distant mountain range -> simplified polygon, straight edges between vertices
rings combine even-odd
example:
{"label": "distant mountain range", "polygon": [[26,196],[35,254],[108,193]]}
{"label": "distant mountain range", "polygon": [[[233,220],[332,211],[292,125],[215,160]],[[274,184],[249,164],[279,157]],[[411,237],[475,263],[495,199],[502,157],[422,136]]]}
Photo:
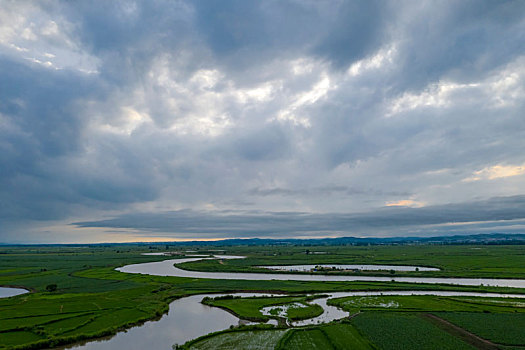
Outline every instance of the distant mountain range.
{"label": "distant mountain range", "polygon": [[493,233],[489,234],[463,235],[428,237],[399,237],[377,238],[369,237],[365,238],[351,237],[326,238],[312,239],[261,239],[257,238],[247,239],[228,239],[216,241],[168,242],[162,244],[172,245],[191,245],[214,246],[254,245],[363,245],[408,244],[525,244],[525,234],[516,234]]}
{"label": "distant mountain range", "polygon": [[[150,245],[189,246],[226,246],[249,245],[303,245],[307,246],[328,245],[391,245],[430,244],[448,244],[452,245],[471,244],[484,244],[488,245],[509,244],[525,244],[525,234],[490,233],[489,234],[462,235],[427,237],[396,237],[378,238],[370,237],[366,238],[350,237],[327,238],[311,239],[265,239],[256,238],[244,239],[227,239],[215,241],[209,241],[159,242],[113,243],[79,244],[34,244],[42,246],[102,246],[125,245]],[[18,244],[0,243],[0,245],[7,246],[23,246],[32,244]]]}

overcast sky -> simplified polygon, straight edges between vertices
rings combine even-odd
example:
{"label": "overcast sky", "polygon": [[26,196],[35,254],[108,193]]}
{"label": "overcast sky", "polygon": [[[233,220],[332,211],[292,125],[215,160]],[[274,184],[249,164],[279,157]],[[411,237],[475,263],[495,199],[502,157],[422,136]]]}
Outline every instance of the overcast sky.
{"label": "overcast sky", "polygon": [[401,236],[499,232],[525,232],[525,1],[341,1],[296,0],[236,1],[219,0],[193,1],[0,1],[0,242],[100,242],[249,237]]}

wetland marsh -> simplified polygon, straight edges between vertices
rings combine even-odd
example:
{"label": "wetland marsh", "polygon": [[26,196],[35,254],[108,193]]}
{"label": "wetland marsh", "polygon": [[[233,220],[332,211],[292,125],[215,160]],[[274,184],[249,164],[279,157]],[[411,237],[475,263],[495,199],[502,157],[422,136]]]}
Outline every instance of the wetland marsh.
{"label": "wetland marsh", "polygon": [[[525,288],[509,288],[505,281],[521,282],[518,278],[523,272],[523,246],[451,246],[319,247],[327,254],[305,254],[305,248],[300,246],[222,247],[220,258],[206,259],[218,252],[195,246],[194,253],[171,247],[170,252],[181,258],[175,259],[161,254],[165,246],[72,247],[6,248],[0,256],[0,284],[19,285],[31,289],[31,293],[0,299],[0,348],[21,349],[56,347],[67,344],[84,349],[125,349],[143,348],[149,343],[160,349],[174,346],[198,349],[213,345],[217,349],[239,348],[261,339],[259,331],[272,340],[274,348],[295,348],[308,341],[331,344],[332,349],[345,337],[364,347],[385,348],[366,325],[370,316],[393,321],[405,314],[398,322],[412,323],[423,320],[436,337],[457,345],[457,336],[441,329],[445,321],[460,324],[471,333],[490,334],[475,327],[488,317],[511,325],[519,325],[523,317]],[[440,269],[429,271],[395,271],[393,278],[390,271],[361,271],[355,274],[347,274],[343,271],[316,274],[304,273],[268,272],[258,266],[269,266],[334,264],[337,260],[342,264],[419,266]],[[461,280],[494,281],[503,286],[445,284],[455,275],[459,275]],[[216,306],[201,302],[205,296],[212,299],[222,295],[242,296]],[[152,268],[152,274],[122,273],[131,266]],[[503,339],[490,335],[497,344],[525,344],[521,338]],[[239,279],[239,274],[259,275],[258,279]],[[51,283],[57,283],[58,289],[52,292],[45,289]],[[163,272],[182,270],[184,275],[174,276]],[[469,316],[471,321],[455,316],[458,312]],[[390,339],[404,345],[403,336]],[[431,314],[443,321],[430,320],[425,314]],[[425,282],[437,278],[442,283],[430,284]],[[513,256],[513,260],[504,259],[502,253]],[[417,283],[400,282],[408,279],[417,279]],[[221,274],[229,275],[228,279],[216,279]],[[337,330],[346,332],[334,339]],[[197,265],[203,267],[202,271],[194,271]],[[266,302],[254,297],[266,296]],[[158,265],[164,269],[159,274]]]}

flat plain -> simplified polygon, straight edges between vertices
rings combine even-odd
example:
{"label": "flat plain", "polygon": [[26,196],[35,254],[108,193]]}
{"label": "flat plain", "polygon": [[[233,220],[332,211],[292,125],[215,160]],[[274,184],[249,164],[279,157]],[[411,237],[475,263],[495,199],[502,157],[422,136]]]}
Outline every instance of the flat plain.
{"label": "flat plain", "polygon": [[[213,280],[128,274],[116,271],[116,267],[136,263],[165,260],[166,256],[140,255],[144,253],[170,251],[189,255],[188,249],[205,255],[218,253],[210,247],[181,247],[173,245],[147,245],[37,246],[0,247],[0,286],[22,286],[32,292],[0,300],[0,348],[25,349],[47,348],[110,335],[167,313],[170,302],[181,297],[196,294],[248,291],[290,293],[280,300],[268,300],[263,303],[236,301],[237,305],[219,305],[244,318],[266,318],[259,311],[263,306],[305,301],[305,294],[342,291],[442,290],[508,293],[525,293],[523,289],[482,286],[460,286],[389,282],[326,282]],[[520,336],[525,314],[523,302],[513,299],[419,296],[371,297],[328,301],[358,315],[347,322],[292,329],[264,330],[275,333],[275,346],[314,348],[318,344],[338,349],[352,338],[358,348],[394,348],[398,346],[427,348],[427,343],[403,343],[409,339],[417,339],[416,335],[426,331],[428,344],[468,348],[473,345],[432,323],[422,315],[431,313],[477,336],[494,343],[511,346],[525,346],[525,340]],[[206,260],[178,265],[183,268],[207,271],[260,271],[260,265],[318,264],[387,264],[438,267],[440,271],[393,272],[389,271],[334,271],[328,273],[395,276],[521,278],[525,277],[525,247],[518,245],[507,246],[489,245],[349,246],[292,246],[264,245],[213,247],[222,250],[221,254],[242,255],[248,258],[232,260]],[[319,309],[306,307],[300,318],[319,314]],[[380,329],[391,329],[398,324],[405,324],[413,333],[399,328],[391,334]],[[241,328],[234,337],[245,339]],[[216,338],[214,344],[221,344]]]}

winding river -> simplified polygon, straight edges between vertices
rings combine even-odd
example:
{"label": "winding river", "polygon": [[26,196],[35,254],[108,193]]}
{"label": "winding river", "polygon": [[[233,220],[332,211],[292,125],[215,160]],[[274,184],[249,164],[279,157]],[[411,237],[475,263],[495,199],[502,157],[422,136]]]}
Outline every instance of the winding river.
{"label": "winding river", "polygon": [[217,255],[213,257],[203,257],[176,259],[170,259],[162,261],[129,265],[116,269],[121,272],[165,276],[211,279],[240,280],[273,280],[314,281],[320,282],[337,281],[369,281],[390,282],[388,281],[415,283],[438,284],[447,284],[469,286],[476,286],[480,285],[489,286],[502,287],[525,288],[525,280],[515,279],[466,278],[444,278],[422,277],[406,277],[356,276],[338,275],[273,273],[250,273],[189,271],[178,268],[174,265],[183,263],[196,261],[204,259],[240,259],[245,257],[239,256]]}
{"label": "winding river", "polygon": [[[111,338],[93,341],[80,345],[75,345],[69,348],[94,350],[117,349],[171,349],[173,344],[182,344],[187,341],[208,333],[225,329],[242,321],[225,310],[204,305],[200,302],[205,296],[214,297],[227,294],[201,294],[177,299],[170,304],[169,312],[157,321],[149,321],[141,325],[119,333]],[[147,274],[151,275],[217,279],[263,280],[336,281],[392,281],[422,283],[443,283],[463,285],[488,285],[512,287],[525,287],[525,280],[473,279],[445,278],[390,278],[367,276],[337,276],[294,274],[234,273],[203,272],[182,270],[174,266],[174,264],[212,258],[201,257],[196,258],[174,259],[156,262],[129,265],[116,269],[122,272]],[[345,292],[327,293],[325,297],[310,302],[319,305],[325,310],[322,315],[311,319],[294,322],[292,326],[300,326],[327,322],[349,316],[347,312],[327,304],[328,298],[352,296],[407,295],[471,296],[476,297],[502,297],[525,298],[525,295],[511,294],[485,293],[442,291],[375,291],[371,292]],[[234,295],[243,297],[256,296],[266,296],[271,295],[266,293],[235,293]],[[242,258],[244,257],[217,255],[213,258],[227,259]]]}

